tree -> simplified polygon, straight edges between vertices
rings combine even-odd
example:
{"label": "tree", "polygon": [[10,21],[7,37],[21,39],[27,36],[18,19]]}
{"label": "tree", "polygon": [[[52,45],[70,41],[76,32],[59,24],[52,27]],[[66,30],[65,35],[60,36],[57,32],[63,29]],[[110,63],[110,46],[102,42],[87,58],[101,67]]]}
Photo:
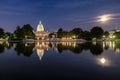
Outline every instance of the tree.
{"label": "tree", "polygon": [[19,27],[21,26],[17,26],[15,32],[14,30],[14,35],[11,35],[16,38],[14,39],[30,39],[28,38],[33,39],[35,38],[35,33],[34,35],[33,28],[30,26],[32,25],[27,24],[25,25],[21,28]]}
{"label": "tree", "polygon": [[103,34],[103,32],[104,32],[102,28],[98,26],[94,27],[91,29],[91,34],[93,38],[101,38]]}
{"label": "tree", "polygon": [[14,32],[14,36],[15,34],[14,38],[17,39],[23,39],[23,32],[21,28],[19,27],[21,26],[17,26],[15,31]]}
{"label": "tree", "polygon": [[12,34],[9,32],[4,33],[8,36],[10,36]]}
{"label": "tree", "polygon": [[116,39],[120,39],[120,32],[116,32],[112,35],[114,35]]}
{"label": "tree", "polygon": [[4,29],[0,28],[0,38],[2,38],[4,34]]}
{"label": "tree", "polygon": [[70,31],[71,35],[76,36],[73,38],[81,38],[81,35],[83,31],[81,28],[75,28]]}
{"label": "tree", "polygon": [[88,31],[84,31],[82,35],[82,38],[86,40],[91,40],[92,38],[92,36],[90,32]]}
{"label": "tree", "polygon": [[59,28],[57,32],[57,36],[58,38],[62,38],[63,36],[63,29],[61,28]]}
{"label": "tree", "polygon": [[9,40],[11,37],[11,33],[9,32],[5,32],[4,37],[2,38]]}
{"label": "tree", "polygon": [[109,32],[107,31],[106,31],[102,34],[106,36],[104,37],[108,37],[109,36]]}
{"label": "tree", "polygon": [[63,32],[63,37],[69,37],[70,35],[68,31],[63,31],[62,34]]}
{"label": "tree", "polygon": [[49,34],[49,38],[56,38],[56,34],[57,33],[53,32]]}
{"label": "tree", "polygon": [[34,39],[35,38],[35,34],[33,33],[33,29],[30,24],[27,24],[23,26],[22,29],[23,35],[25,39],[30,38]]}

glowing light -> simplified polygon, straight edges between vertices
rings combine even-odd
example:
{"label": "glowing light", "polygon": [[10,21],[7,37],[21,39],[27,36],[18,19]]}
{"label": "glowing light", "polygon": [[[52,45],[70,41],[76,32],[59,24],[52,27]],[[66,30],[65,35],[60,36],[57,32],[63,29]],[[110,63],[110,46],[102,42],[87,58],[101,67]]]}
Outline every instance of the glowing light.
{"label": "glowing light", "polygon": [[76,47],[76,43],[74,43],[73,45],[74,49]]}
{"label": "glowing light", "polygon": [[97,64],[99,64],[101,66],[105,67],[112,66],[112,65],[111,61],[107,58],[101,57],[102,58],[97,58]]}
{"label": "glowing light", "polygon": [[106,16],[102,16],[104,17],[101,17],[100,21],[104,22],[108,20],[109,20]]}
{"label": "glowing light", "polygon": [[114,15],[110,14],[104,14],[106,15],[98,16],[99,21],[98,19],[98,22],[105,22],[113,18],[111,17]]}
{"label": "glowing light", "polygon": [[72,38],[76,38],[75,34],[74,36],[73,34]]}
{"label": "glowing light", "polygon": [[114,39],[116,36],[113,36]]}
{"label": "glowing light", "polygon": [[105,64],[106,61],[105,58],[101,58],[100,61],[102,64]]}
{"label": "glowing light", "polygon": [[118,49],[117,47],[115,51],[119,53],[120,51],[119,47]]}

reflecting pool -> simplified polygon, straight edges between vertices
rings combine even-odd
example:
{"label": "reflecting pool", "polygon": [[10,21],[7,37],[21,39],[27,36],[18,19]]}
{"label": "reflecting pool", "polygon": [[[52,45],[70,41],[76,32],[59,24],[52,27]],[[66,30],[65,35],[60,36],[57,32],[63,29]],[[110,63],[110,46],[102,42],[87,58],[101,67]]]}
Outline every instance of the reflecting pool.
{"label": "reflecting pool", "polygon": [[74,42],[44,42],[24,43],[17,43],[11,42],[13,43],[4,42],[0,42],[0,78],[3,80],[7,79],[12,80],[17,79],[15,80],[30,79],[35,80],[54,79],[70,79],[89,80],[120,80],[120,42],[94,42],[84,43],[78,42],[80,43]]}

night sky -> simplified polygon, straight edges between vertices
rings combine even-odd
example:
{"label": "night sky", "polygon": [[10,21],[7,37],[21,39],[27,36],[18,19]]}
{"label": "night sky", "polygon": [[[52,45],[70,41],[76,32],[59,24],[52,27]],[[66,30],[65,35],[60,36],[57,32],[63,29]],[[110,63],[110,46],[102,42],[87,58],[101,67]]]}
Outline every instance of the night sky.
{"label": "night sky", "polygon": [[[75,27],[79,27],[83,29],[84,30],[88,30],[95,26],[102,26],[103,29],[108,30],[119,28],[120,28],[120,0],[0,0],[0,27],[4,28],[6,32],[7,31],[14,31],[17,25],[21,26],[25,24],[31,24],[35,31],[36,29],[37,24],[38,26],[39,20],[41,20],[46,30],[51,32],[52,31],[57,31],[58,28],[64,28],[65,30],[69,30]],[[98,18],[98,16],[102,16],[103,15],[110,15],[110,20],[104,23],[100,22],[97,22]]]}

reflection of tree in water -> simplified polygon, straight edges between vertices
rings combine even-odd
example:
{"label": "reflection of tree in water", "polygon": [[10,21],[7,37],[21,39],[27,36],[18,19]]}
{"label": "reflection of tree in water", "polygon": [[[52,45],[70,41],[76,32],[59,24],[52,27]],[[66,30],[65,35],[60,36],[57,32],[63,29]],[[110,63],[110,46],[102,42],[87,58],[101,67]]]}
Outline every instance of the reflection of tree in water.
{"label": "reflection of tree in water", "polygon": [[64,52],[62,51],[66,49],[63,48],[63,45],[62,44],[58,44],[57,47],[59,53],[60,53]]}
{"label": "reflection of tree in water", "polygon": [[97,43],[98,44],[94,45],[93,44],[89,42],[90,43],[76,43],[76,46],[69,45],[68,47],[68,45],[66,46],[61,44],[61,43],[57,45],[57,48],[60,54],[61,53],[64,51],[68,50],[74,53],[80,54],[83,50],[90,50],[93,55],[99,55],[103,52],[103,48],[101,44]]}
{"label": "reflection of tree in water", "polygon": [[107,50],[112,50],[118,53],[120,52],[120,42],[118,41],[110,41],[108,42],[104,42],[103,45],[104,45],[103,48]]}
{"label": "reflection of tree in water", "polygon": [[74,47],[71,46],[70,45],[69,50],[75,53],[80,54],[83,50],[82,44],[78,44]]}
{"label": "reflection of tree in water", "polygon": [[11,43],[3,42],[1,43],[0,44],[0,53],[3,53],[5,49],[5,48],[10,49],[11,49],[11,48],[13,45]]}
{"label": "reflection of tree in water", "polygon": [[114,46],[115,44],[115,48],[120,48],[120,42],[115,42]]}
{"label": "reflection of tree in water", "polygon": [[108,44],[107,46],[104,47],[105,50],[108,50],[109,48]]}
{"label": "reflection of tree in water", "polygon": [[88,43],[83,43],[82,46],[84,50],[89,50],[92,44],[91,42],[86,42]]}
{"label": "reflection of tree in water", "polygon": [[4,44],[0,44],[0,53],[4,53],[5,48],[5,44],[3,43]]}
{"label": "reflection of tree in water", "polygon": [[49,42],[49,47],[52,48],[54,46],[50,43]]}
{"label": "reflection of tree in water", "polygon": [[83,48],[81,44],[76,44],[76,46],[75,47],[71,45],[67,46],[63,46],[61,43],[57,45],[57,48],[60,54],[61,53],[64,51],[69,50],[73,52],[73,53],[77,53],[78,54],[82,52]]}
{"label": "reflection of tree in water", "polygon": [[101,44],[97,43],[96,45],[91,44],[90,51],[93,55],[101,55],[102,51],[103,53],[103,48]]}
{"label": "reflection of tree in water", "polygon": [[120,52],[120,42],[115,42],[113,43],[114,47],[113,47],[116,52]]}
{"label": "reflection of tree in water", "polygon": [[35,44],[33,43],[25,43],[27,44],[23,43],[17,43],[15,48],[15,52],[16,51],[18,55],[23,54],[24,56],[28,56],[28,57],[32,55],[33,53],[33,49],[35,46]]}
{"label": "reflection of tree in water", "polygon": [[11,49],[13,47],[13,43],[6,42],[5,45],[5,46],[7,49]]}
{"label": "reflection of tree in water", "polygon": [[[98,43],[95,45],[93,45],[93,44],[89,42],[90,43],[67,43],[69,44],[63,43],[65,44],[59,43],[50,43],[49,46],[51,48],[57,48],[57,49],[59,53],[63,53],[63,51],[67,51],[68,50],[76,54],[80,54],[83,50],[90,50],[90,52],[94,55],[99,55],[103,52],[103,48],[102,44]],[[33,48],[35,47],[35,43],[13,43],[5,44],[7,43],[4,43],[0,44],[0,53],[3,53],[5,49],[5,48],[10,49],[12,46],[16,47],[14,48],[18,55],[23,54],[24,56],[28,56],[28,57],[32,55],[33,53]],[[119,48],[120,50],[120,43],[118,44],[117,42],[115,47],[116,49]]]}

